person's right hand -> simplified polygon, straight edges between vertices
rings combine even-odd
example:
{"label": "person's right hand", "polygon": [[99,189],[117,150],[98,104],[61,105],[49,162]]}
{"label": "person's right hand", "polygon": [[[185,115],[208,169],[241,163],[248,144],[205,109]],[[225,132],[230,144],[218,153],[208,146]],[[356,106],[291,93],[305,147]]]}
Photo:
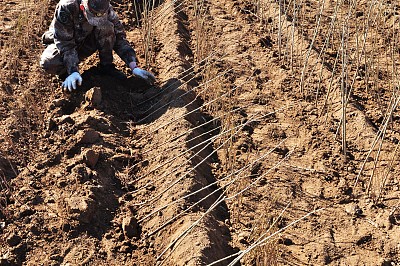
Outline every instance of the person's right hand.
{"label": "person's right hand", "polygon": [[143,79],[150,85],[154,85],[154,84],[156,80],[154,76],[154,75],[147,71],[137,67],[132,70],[133,75],[134,75]]}
{"label": "person's right hand", "polygon": [[70,93],[72,90],[76,90],[77,86],[78,83],[79,87],[82,83],[82,78],[78,72],[73,72],[68,76],[62,84],[62,88],[66,91],[67,89]]}
{"label": "person's right hand", "polygon": [[134,76],[144,79],[149,85],[154,85],[154,84],[156,81],[154,75],[149,72],[138,67],[136,61],[131,61],[133,62],[129,63],[129,67],[130,67]]}

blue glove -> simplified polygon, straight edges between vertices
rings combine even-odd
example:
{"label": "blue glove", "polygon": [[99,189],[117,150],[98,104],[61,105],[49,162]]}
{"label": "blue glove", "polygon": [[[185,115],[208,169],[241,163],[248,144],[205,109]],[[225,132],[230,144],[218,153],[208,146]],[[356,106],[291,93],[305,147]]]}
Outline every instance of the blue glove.
{"label": "blue glove", "polygon": [[152,85],[154,84],[156,80],[154,76],[154,75],[147,71],[137,67],[136,64],[136,62],[131,62],[129,65],[132,71],[132,73],[134,76],[139,77],[145,80],[148,84]]}
{"label": "blue glove", "polygon": [[82,83],[82,78],[78,72],[73,72],[68,76],[62,84],[62,88],[65,90],[68,90],[70,93],[72,90],[76,90],[77,86],[78,83],[79,87]]}

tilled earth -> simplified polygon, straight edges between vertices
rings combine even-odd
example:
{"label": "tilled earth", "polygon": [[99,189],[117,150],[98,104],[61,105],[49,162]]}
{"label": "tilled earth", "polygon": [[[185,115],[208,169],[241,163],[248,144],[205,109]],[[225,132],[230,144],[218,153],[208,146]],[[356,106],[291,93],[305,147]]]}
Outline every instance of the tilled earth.
{"label": "tilled earth", "polygon": [[[130,75],[123,81],[101,76],[96,69],[96,54],[81,64],[83,85],[73,94],[62,94],[58,78],[44,75],[38,68],[38,59],[43,48],[39,44],[40,36],[50,22],[56,2],[50,0],[48,10],[39,10],[24,2],[3,2],[2,34],[2,89],[1,122],[0,265],[225,265],[237,263],[247,265],[400,265],[400,231],[398,145],[398,115],[394,112],[379,152],[369,152],[385,122],[382,103],[390,101],[389,74],[382,72],[380,91],[365,91],[365,78],[357,78],[347,108],[347,155],[343,156],[340,127],[343,112],[338,75],[334,70],[336,53],[326,48],[322,64],[318,48],[323,43],[322,34],[315,38],[314,49],[310,49],[313,36],[313,19],[319,12],[317,4],[311,1],[301,2],[310,16],[295,24],[288,11],[280,13],[279,1],[270,2],[262,15],[255,2],[237,0],[209,2],[165,1],[154,8],[148,68],[157,76],[158,86],[150,86]],[[134,2],[122,0],[113,2],[144,67],[146,50],[139,24],[144,28],[150,22],[136,19]],[[36,10],[32,15],[41,26],[27,31],[30,41],[23,41],[16,60],[8,41],[16,37],[17,10]],[[292,37],[292,58],[278,44],[278,22],[281,36]],[[330,1],[326,6],[321,32],[329,30],[329,11],[336,7]],[[385,44],[374,46],[378,53],[385,54]],[[359,3],[358,10],[370,8],[369,1]],[[386,32],[371,29],[378,40]],[[307,55],[308,65],[304,68],[300,55]],[[390,63],[397,65],[398,52]],[[122,61],[116,60],[117,65],[125,71]],[[360,20],[367,13],[357,13]],[[306,87],[300,86],[304,76]]]}

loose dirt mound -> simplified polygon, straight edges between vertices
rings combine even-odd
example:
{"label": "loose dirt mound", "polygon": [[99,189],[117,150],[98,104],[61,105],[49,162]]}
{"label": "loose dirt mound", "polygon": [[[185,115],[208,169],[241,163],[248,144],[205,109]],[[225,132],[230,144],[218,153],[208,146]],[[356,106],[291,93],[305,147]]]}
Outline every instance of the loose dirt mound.
{"label": "loose dirt mound", "polygon": [[[388,3],[380,3],[380,10],[374,13],[372,3],[366,1],[359,4],[323,2],[239,1],[214,2],[165,1],[136,17],[140,2],[118,1],[113,2],[126,26],[129,41],[135,44],[142,65],[148,63],[160,86],[150,87],[140,80],[130,76],[123,81],[101,76],[96,69],[96,55],[82,62],[84,85],[71,95],[62,94],[57,78],[45,76],[38,70],[39,36],[49,24],[56,2],[52,1],[50,11],[39,6],[8,2],[3,8],[1,54],[10,58],[2,62],[2,81],[0,180],[0,265],[232,265],[236,263],[246,265],[399,265],[400,223],[398,165],[398,126],[396,89],[390,90],[395,81],[398,51],[389,56],[379,38],[389,38],[388,32],[397,30],[398,14],[381,21],[381,30],[368,19],[396,9]],[[384,63],[368,61],[367,53],[375,54],[374,49],[386,55]],[[21,27],[13,21],[29,18],[39,28]],[[364,43],[354,42],[351,36],[359,36],[360,27],[364,32]],[[22,41],[21,35],[33,33],[35,41]],[[355,20],[363,24],[346,24],[353,15]],[[26,17],[19,17],[14,9],[25,11]],[[118,66],[123,69],[123,63],[117,59]]]}

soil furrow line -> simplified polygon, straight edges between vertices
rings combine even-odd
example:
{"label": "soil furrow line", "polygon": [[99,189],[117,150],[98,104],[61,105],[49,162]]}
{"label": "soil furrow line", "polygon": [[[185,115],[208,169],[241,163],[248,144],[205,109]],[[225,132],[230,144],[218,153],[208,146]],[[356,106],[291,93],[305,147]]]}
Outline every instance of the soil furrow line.
{"label": "soil furrow line", "polygon": [[[160,18],[155,25],[159,25],[155,30],[156,41],[163,44],[156,56],[156,61],[160,79],[166,81],[166,88],[156,101],[158,105],[163,106],[169,103],[163,110],[161,116],[150,123],[138,127],[138,135],[144,135],[148,132],[156,132],[141,141],[144,150],[149,151],[143,155],[143,161],[148,161],[148,166],[140,168],[137,174],[142,177],[134,186],[143,188],[148,182],[153,183],[144,191],[142,190],[133,195],[138,203],[143,202],[137,210],[137,215],[139,219],[156,209],[167,206],[157,213],[143,220],[140,225],[143,233],[143,237],[151,240],[161,263],[168,265],[194,265],[211,263],[215,258],[222,258],[232,253],[232,249],[228,244],[230,237],[229,231],[223,222],[227,216],[227,209],[222,206],[216,210],[208,213],[204,213],[218,197],[217,192],[209,196],[216,188],[210,187],[194,196],[178,202],[173,202],[215,181],[210,165],[215,159],[211,145],[207,142],[206,129],[196,126],[210,118],[195,109],[201,106],[194,92],[187,93],[196,83],[183,83],[191,77],[180,80],[181,74],[192,67],[193,55],[190,46],[190,34],[187,28],[187,15],[181,10],[185,3],[168,1],[164,3],[163,15],[157,16]],[[206,199],[184,213],[180,213],[202,198]],[[203,217],[198,225],[184,234],[199,217]],[[177,157],[174,161],[163,163],[173,157]],[[146,175],[149,169],[158,169]],[[151,202],[146,203],[146,199],[153,199]],[[188,153],[182,153],[188,149],[192,150]],[[172,136],[182,136],[176,139]],[[168,142],[168,138],[175,141]],[[168,149],[168,153],[162,152]]]}

